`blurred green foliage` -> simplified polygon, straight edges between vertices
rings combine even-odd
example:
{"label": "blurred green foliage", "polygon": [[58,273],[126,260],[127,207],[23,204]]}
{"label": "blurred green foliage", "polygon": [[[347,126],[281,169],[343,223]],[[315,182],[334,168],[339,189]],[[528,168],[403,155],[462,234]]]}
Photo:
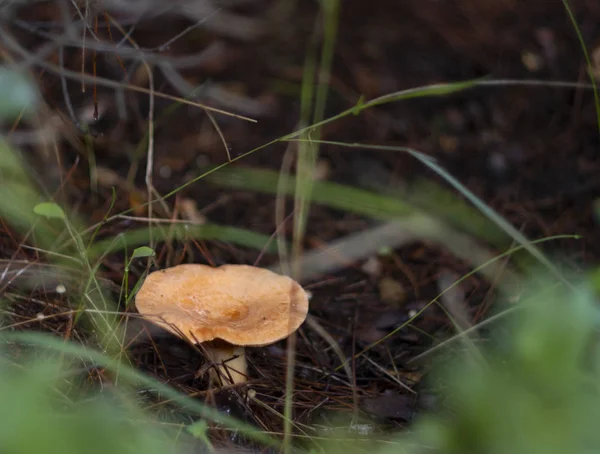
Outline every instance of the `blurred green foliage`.
{"label": "blurred green foliage", "polygon": [[0,120],[9,119],[22,115],[27,115],[34,111],[39,101],[38,93],[28,74],[24,74],[4,65],[0,65],[0,101]]}
{"label": "blurred green foliage", "polygon": [[22,161],[19,155],[0,137],[0,217],[5,220],[18,231],[24,234],[29,232],[40,247],[47,248],[51,246],[56,236],[52,221],[40,218],[34,211],[34,207],[43,200],[35,185],[28,176],[27,167]]}
{"label": "blurred green foliage", "polygon": [[477,356],[466,350],[457,356],[444,358],[445,366],[438,368],[432,381],[438,388],[443,406],[438,413],[425,416],[417,421],[412,435],[402,440],[403,450],[394,452],[423,452],[425,446],[428,451],[449,454],[477,453],[486,454],[538,454],[587,453],[600,451],[600,432],[596,428],[600,415],[598,329],[600,325],[600,313],[595,299],[585,286],[574,292],[545,279],[546,287],[536,287],[526,301],[494,330],[494,334]]}
{"label": "blurred green foliage", "polygon": [[[39,190],[29,176],[28,167],[17,152],[8,145],[0,133],[0,218],[4,219],[18,231],[32,235],[40,247],[50,247],[55,237],[55,232],[52,228],[52,224],[39,219],[38,215],[34,214],[34,207],[43,201]],[[0,66],[0,124],[13,120],[23,114],[29,114],[34,111],[38,101],[38,94],[37,90],[28,77],[5,66]]]}
{"label": "blurred green foliage", "polygon": [[0,362],[0,452],[8,454],[31,454],[35,453],[52,454],[127,454],[131,453],[162,454],[172,451],[174,433],[168,436],[166,431],[150,420],[131,402],[122,395],[121,405],[117,406],[109,400],[98,397],[87,399],[83,402],[70,401],[67,397],[70,377],[65,373],[64,360],[57,358],[41,362],[26,361],[18,366],[4,361]]}

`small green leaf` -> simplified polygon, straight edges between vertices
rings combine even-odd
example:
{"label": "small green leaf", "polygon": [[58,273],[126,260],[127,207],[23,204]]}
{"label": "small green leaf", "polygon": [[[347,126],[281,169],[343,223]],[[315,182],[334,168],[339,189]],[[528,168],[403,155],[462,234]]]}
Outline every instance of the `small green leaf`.
{"label": "small green leaf", "polygon": [[65,219],[65,214],[61,207],[55,203],[47,202],[43,202],[45,203],[40,203],[34,206],[33,210],[35,214],[45,217],[49,219]]}
{"label": "small green leaf", "polygon": [[155,255],[155,251],[151,248],[147,246],[142,246],[135,249],[131,257],[132,261],[134,259],[147,257],[151,257]]}

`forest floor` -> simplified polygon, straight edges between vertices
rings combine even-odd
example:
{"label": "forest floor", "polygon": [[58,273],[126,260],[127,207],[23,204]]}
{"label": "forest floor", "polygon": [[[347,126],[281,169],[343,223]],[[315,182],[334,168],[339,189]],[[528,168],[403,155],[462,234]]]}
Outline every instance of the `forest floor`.
{"label": "forest floor", "polygon": [[[278,224],[277,194],[257,190],[259,173],[250,188],[208,178],[197,178],[209,169],[233,159],[223,170],[254,168],[279,172],[289,156],[294,171],[297,143],[275,140],[299,129],[307,52],[324,38],[317,2],[289,2],[290,10],[263,1],[247,2],[232,12],[223,8],[175,40],[179,33],[195,23],[189,8],[135,18],[136,11],[98,7],[88,12],[87,49],[82,53],[81,23],[72,4],[55,0],[19,10],[1,25],[10,35],[0,38],[3,54],[23,59],[13,44],[56,66],[91,75],[94,61],[98,78],[149,88],[147,68],[139,59],[115,50],[135,45],[147,52],[154,92],[175,96],[199,85],[197,102],[257,120],[253,122],[213,112],[212,117],[199,107],[87,80],[85,93],[76,77],[64,79],[49,68],[35,67],[34,73],[48,109],[45,121],[56,133],[51,146],[22,142],[35,182],[88,227],[124,211],[99,227],[97,239],[108,239],[148,225],[146,173],[150,100],[153,104],[153,184],[157,194],[173,196],[153,204],[154,215],[167,227],[183,222],[229,226],[271,237],[276,231],[292,241],[293,221]],[[422,96],[383,104],[328,123],[319,131],[321,140],[409,148],[425,153],[529,239],[578,234],[580,238],[550,240],[541,247],[566,272],[574,275],[598,263],[600,247],[595,218],[600,191],[599,124],[581,43],[562,3],[545,1],[408,0],[342,3],[324,119],[372,99],[416,87],[479,79],[488,82],[445,96]],[[429,303],[452,282],[474,267],[446,244],[414,235],[391,248],[376,250],[301,282],[311,293],[310,314],[329,335],[329,340],[307,325],[297,335],[294,422],[298,427],[329,427],[342,415],[359,415],[374,432],[406,426],[430,401],[421,383],[430,363],[414,359],[455,331],[444,310]],[[208,402],[271,433],[281,433],[285,397],[286,343],[248,349],[250,385],[256,392],[256,402],[246,400],[244,386],[214,394],[207,390],[207,378],[196,376],[204,361],[198,350],[171,335],[139,336],[145,325],[132,323],[128,352],[137,368],[188,394]],[[430,181],[460,202],[463,198],[448,182],[407,152],[320,144],[316,170],[319,180],[390,196],[417,181]],[[152,243],[157,254],[149,267],[140,259],[127,269],[129,291],[149,271],[186,262],[213,264],[240,263],[273,266],[280,258],[275,250],[228,242],[216,234],[216,239],[180,237]],[[47,331],[84,342],[88,334],[63,312],[74,303],[49,283],[24,289],[15,282],[4,283],[0,282],[11,303],[6,311],[12,327]],[[307,252],[374,227],[379,220],[319,201],[311,205],[302,245]],[[498,282],[475,273],[459,284],[459,310],[471,325],[483,319],[496,304]],[[44,255],[5,220],[0,231],[0,258],[7,271],[46,263]],[[584,0],[570,3],[590,55],[600,43],[600,3]],[[123,249],[104,254],[97,272],[117,299],[126,271]],[[436,217],[442,199],[424,195],[427,214]],[[332,340],[350,360],[351,377],[344,372]],[[496,244],[472,237],[494,254],[505,252]],[[111,380],[95,369],[88,381],[98,384]],[[293,199],[283,204],[285,218],[293,211]],[[105,51],[93,52],[93,43],[105,43]],[[395,329],[428,307],[400,331]],[[78,26],[69,32],[67,16]],[[533,81],[570,82],[568,86]],[[119,310],[135,313],[132,305]],[[273,141],[270,146],[246,153]]]}

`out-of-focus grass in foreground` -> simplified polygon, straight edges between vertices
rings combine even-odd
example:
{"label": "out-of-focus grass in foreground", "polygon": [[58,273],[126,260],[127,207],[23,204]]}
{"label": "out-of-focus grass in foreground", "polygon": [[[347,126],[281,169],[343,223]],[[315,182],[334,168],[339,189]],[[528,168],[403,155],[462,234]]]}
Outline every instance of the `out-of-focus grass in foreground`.
{"label": "out-of-focus grass in foreground", "polygon": [[70,378],[63,368],[65,362],[57,358],[40,362],[31,360],[21,363],[18,367],[5,361],[0,362],[0,400],[2,404],[0,411],[0,444],[2,452],[16,454],[44,453],[49,454],[92,454],[165,453],[169,451],[174,442],[138,409],[133,405],[116,407],[109,399],[89,399],[84,402],[70,401],[67,396],[67,383]]}
{"label": "out-of-focus grass in foreground", "polygon": [[[576,292],[550,280],[544,280],[546,286],[535,286],[517,307],[501,316],[485,346],[480,348],[477,355],[467,350],[452,354],[442,354],[430,380],[439,400],[438,411],[418,416],[411,429],[379,451],[383,454],[401,453],[488,454],[562,454],[566,452],[581,454],[600,451],[600,431],[596,428],[600,413],[600,369],[599,342],[600,313],[596,297],[584,286],[578,286]],[[326,452],[341,452],[346,449],[332,443]]]}

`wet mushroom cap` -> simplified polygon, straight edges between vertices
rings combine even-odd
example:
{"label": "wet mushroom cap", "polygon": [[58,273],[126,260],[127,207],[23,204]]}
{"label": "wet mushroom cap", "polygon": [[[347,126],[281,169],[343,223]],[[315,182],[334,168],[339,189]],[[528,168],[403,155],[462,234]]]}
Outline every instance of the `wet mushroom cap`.
{"label": "wet mushroom cap", "polygon": [[302,287],[292,279],[265,269],[244,265],[224,265],[218,268],[197,264],[184,264],[151,273],[147,276],[136,297],[135,304],[141,315],[158,325],[178,335],[187,337],[191,342],[204,342],[219,338],[238,346],[258,346],[270,344],[287,337],[303,323],[308,311],[308,297]]}

